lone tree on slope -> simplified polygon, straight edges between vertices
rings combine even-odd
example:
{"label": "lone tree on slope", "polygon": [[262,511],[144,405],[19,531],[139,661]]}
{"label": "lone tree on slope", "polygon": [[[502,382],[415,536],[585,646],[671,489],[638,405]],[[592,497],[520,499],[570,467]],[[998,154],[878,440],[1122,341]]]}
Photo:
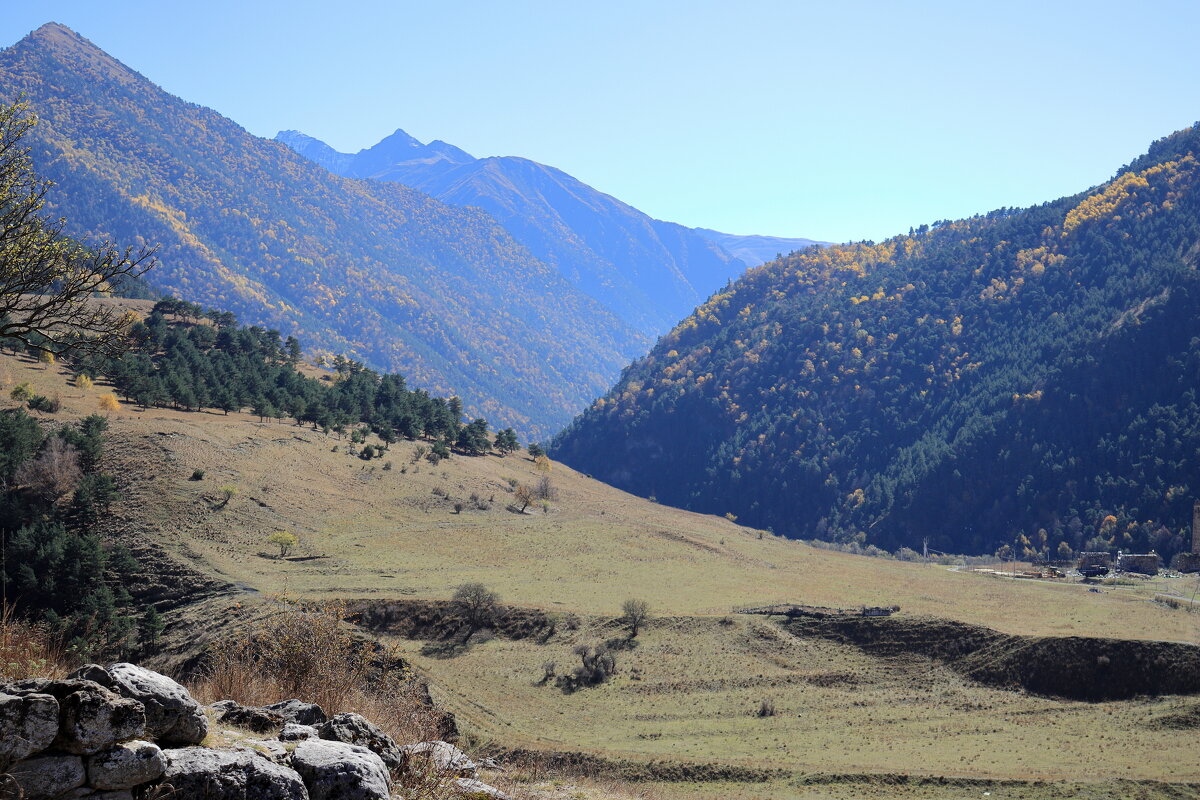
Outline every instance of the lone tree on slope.
{"label": "lone tree on slope", "polygon": [[461,585],[454,593],[452,603],[467,621],[467,632],[463,642],[467,642],[475,632],[495,620],[499,598],[498,594],[490,590],[483,583],[473,582]]}
{"label": "lone tree on slope", "polygon": [[267,538],[269,542],[279,547],[279,557],[284,558],[288,555],[292,548],[298,544],[298,540],[296,536],[289,532],[280,530],[273,533]]}
{"label": "lone tree on slope", "polygon": [[640,628],[649,617],[649,605],[645,600],[630,598],[623,603],[622,609],[623,613],[621,620],[629,629],[629,638],[633,639],[637,636]]}

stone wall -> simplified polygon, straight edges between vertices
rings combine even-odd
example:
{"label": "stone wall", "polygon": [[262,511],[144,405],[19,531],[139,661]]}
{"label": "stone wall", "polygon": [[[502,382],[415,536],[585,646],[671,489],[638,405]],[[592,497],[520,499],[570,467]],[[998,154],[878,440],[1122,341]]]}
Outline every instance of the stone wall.
{"label": "stone wall", "polygon": [[[328,719],[321,707],[294,699],[264,707],[249,707],[227,700],[203,708],[181,685],[167,677],[131,664],[114,664],[106,668],[89,664],[63,680],[31,679],[0,685],[0,800],[134,800],[135,795],[212,800],[388,800],[408,782],[436,780],[447,796],[510,800],[503,792],[477,780],[477,764],[452,745],[441,740],[401,746],[359,714],[343,713]],[[223,743],[220,747],[204,746],[210,739]]]}

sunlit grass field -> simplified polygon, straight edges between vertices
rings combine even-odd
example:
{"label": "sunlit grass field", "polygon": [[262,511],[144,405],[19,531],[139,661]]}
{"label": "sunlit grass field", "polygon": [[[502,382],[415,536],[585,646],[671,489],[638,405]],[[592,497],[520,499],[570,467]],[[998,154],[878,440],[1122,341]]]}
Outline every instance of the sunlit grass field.
{"label": "sunlit grass field", "polygon": [[[793,637],[765,618],[731,614],[734,607],[785,601],[827,606],[899,605],[902,613],[940,616],[1017,634],[1099,636],[1198,642],[1200,614],[1151,602],[1157,592],[1188,596],[1196,589],[1196,576],[1165,578],[1091,591],[1078,584],[1014,580],[822,550],[708,516],[665,507],[600,484],[557,463],[544,473],[523,455],[452,458],[435,466],[416,456],[420,443],[400,442],[371,463],[346,453],[351,441],[286,423],[261,423],[247,414],[190,413],[125,406],[108,413],[107,468],[120,476],[125,500],[117,509],[120,525],[142,531],[177,558],[237,588],[247,606],[279,594],[293,597],[446,599],[462,582],[479,581],[498,592],[503,602],[581,618],[578,631],[564,628],[546,644],[495,639],[474,644],[452,659],[425,655],[422,641],[394,641],[476,740],[555,750],[582,750],[613,758],[714,762],[819,774],[868,773],[1095,782],[1121,778],[1200,782],[1193,734],[1154,725],[1155,719],[1199,701],[1173,698],[1094,704],[1064,702],[982,687],[924,658],[879,659],[847,646]],[[622,636],[613,620],[627,597],[648,600],[655,618],[631,647],[618,651],[618,673],[606,684],[569,694],[540,681],[547,660],[564,672],[574,667],[573,645]],[[107,386],[78,389],[61,369],[6,355],[0,359],[4,403],[13,384],[28,381],[37,392],[62,398],[61,421],[95,412]],[[710,794],[715,786],[658,786],[655,797],[842,797],[850,784],[799,786],[786,781]],[[513,482],[531,484],[548,477],[556,493],[546,506],[515,512]],[[936,787],[893,786],[871,779],[858,788],[882,796],[952,797]],[[280,529],[297,534],[300,545],[284,560],[266,539]],[[217,627],[211,602],[200,607],[205,627]],[[766,699],[775,704],[774,717],[755,714]],[[173,620],[173,630],[187,630],[187,610]]]}

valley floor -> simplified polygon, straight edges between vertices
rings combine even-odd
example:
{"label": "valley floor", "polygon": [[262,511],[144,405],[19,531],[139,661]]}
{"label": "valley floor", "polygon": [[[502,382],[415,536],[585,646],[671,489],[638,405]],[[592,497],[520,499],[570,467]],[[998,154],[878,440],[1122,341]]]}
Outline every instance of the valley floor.
{"label": "valley floor", "polygon": [[[401,442],[370,463],[347,453],[351,441],[286,423],[263,423],[247,415],[123,408],[111,413],[105,467],[123,483],[113,531],[143,541],[207,583],[203,602],[182,603],[168,615],[169,658],[182,665],[201,643],[251,613],[270,613],[272,597],[447,599],[460,584],[478,580],[499,593],[503,603],[544,610],[560,622],[545,644],[500,638],[476,642],[449,658],[420,640],[394,640],[477,742],[554,751],[582,751],[610,760],[692,762],[782,772],[766,783],[658,782],[580,785],[532,774],[520,787],[526,797],[962,797],[1056,797],[1076,785],[1082,797],[1120,780],[1171,782],[1174,787],[1141,787],[1143,796],[1198,796],[1194,732],[1165,725],[1163,719],[1195,711],[1200,698],[1173,697],[1097,703],[1056,700],[979,685],[923,656],[879,657],[845,644],[791,635],[772,620],[730,613],[735,607],[785,601],[824,606],[899,605],[902,615],[929,615],[1031,636],[1105,636],[1110,638],[1200,642],[1200,614],[1151,602],[1155,593],[1190,595],[1197,577],[1165,578],[1091,592],[1079,585],[1017,581],[818,549],[712,517],[664,507],[605,486],[556,463],[546,474],[524,456],[453,458],[435,466],[415,456],[420,443]],[[633,643],[617,652],[618,672],[608,684],[569,693],[540,681],[547,660],[563,673],[575,665],[574,646],[622,637],[613,620],[627,597],[647,599],[655,618]],[[4,391],[19,381],[64,402],[58,420],[94,413],[107,386],[77,389],[59,369],[3,355],[0,370]],[[512,486],[549,478],[555,492],[547,507],[516,511]],[[281,560],[266,538],[281,529],[300,537],[296,552]],[[774,716],[756,715],[765,700],[775,704]]]}

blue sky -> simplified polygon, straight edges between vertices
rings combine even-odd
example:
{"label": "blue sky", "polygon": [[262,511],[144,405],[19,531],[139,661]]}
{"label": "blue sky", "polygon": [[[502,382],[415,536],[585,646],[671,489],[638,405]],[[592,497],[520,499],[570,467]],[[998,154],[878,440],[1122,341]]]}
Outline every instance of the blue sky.
{"label": "blue sky", "polygon": [[1200,2],[1185,0],[1130,2],[970,2],[569,2],[393,2],[47,0],[9,5],[0,21],[0,43],[6,46],[49,19],[66,24],[170,91],[223,113],[260,136],[295,127],[350,152],[370,145],[399,126],[424,141],[443,138],[477,155],[521,155],[556,166],[660,218],[728,231],[843,240],[886,237],[919,224],[1047,200],[1100,183],[1154,140],[1200,119],[1200,63],[1194,38],[1200,27]]}

